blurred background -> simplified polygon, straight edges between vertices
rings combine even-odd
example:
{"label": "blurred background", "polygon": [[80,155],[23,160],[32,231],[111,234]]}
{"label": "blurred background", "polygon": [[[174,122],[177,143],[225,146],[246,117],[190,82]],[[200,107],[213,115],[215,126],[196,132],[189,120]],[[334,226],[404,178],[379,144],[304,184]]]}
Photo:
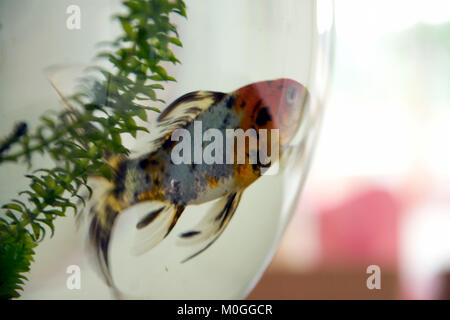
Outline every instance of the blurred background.
{"label": "blurred background", "polygon": [[[298,206],[274,259],[261,280],[247,298],[254,299],[363,299],[450,299],[450,150],[446,139],[450,133],[450,1],[446,0],[358,0],[336,0],[335,4],[336,28],[336,50],[332,88],[312,166]],[[67,30],[56,29],[55,25],[64,24],[63,8],[73,1],[61,0],[50,10],[35,1],[29,10],[14,18],[13,30],[9,30],[7,24],[0,26],[5,31],[22,35],[22,43],[16,36],[1,39],[6,45],[0,48],[0,94],[2,123],[9,124],[0,127],[1,136],[9,132],[10,124],[21,118],[37,119],[41,111],[30,106],[36,105],[57,104],[54,93],[41,69],[41,65],[48,65],[60,60],[87,61],[96,53],[95,46],[99,39],[111,39],[118,30],[98,27],[101,22],[106,23],[116,7],[105,10],[101,1],[77,1],[87,8],[85,33],[74,33],[68,42]],[[45,279],[40,282],[30,282],[24,298],[46,298],[43,292],[65,283],[67,261],[83,255],[83,247],[73,245],[70,257],[67,246],[78,239],[72,220],[60,219],[57,228],[66,228],[66,234],[58,233],[52,242],[43,242],[39,247],[39,256],[30,279]],[[15,194],[15,186],[23,184],[21,175],[5,166],[1,173],[0,198],[9,199]],[[381,269],[381,290],[368,290],[366,268],[375,264]],[[13,65],[4,63],[8,47],[17,48],[12,58],[20,60],[22,69],[30,73],[18,72]],[[10,95],[18,81],[39,97],[30,103],[30,94]],[[46,34],[45,38],[35,37],[29,24],[36,21]],[[93,296],[106,296],[108,291],[100,286]],[[2,21],[12,14],[6,10],[0,11]],[[23,42],[35,48],[34,52],[21,48]],[[102,283],[95,275],[85,281]],[[49,16],[48,21],[36,20],[40,16]],[[70,52],[81,52],[76,57]],[[53,42],[61,45],[50,47]],[[0,1],[4,5],[13,3]]]}
{"label": "blurred background", "polygon": [[[450,150],[447,139],[450,135],[450,2],[446,0],[379,1],[340,0],[335,2],[336,16],[336,53],[332,89],[312,167],[296,213],[291,222],[274,259],[262,279],[250,295],[249,299],[348,299],[450,299]],[[366,267],[377,264],[381,271],[381,290],[368,290]]]}

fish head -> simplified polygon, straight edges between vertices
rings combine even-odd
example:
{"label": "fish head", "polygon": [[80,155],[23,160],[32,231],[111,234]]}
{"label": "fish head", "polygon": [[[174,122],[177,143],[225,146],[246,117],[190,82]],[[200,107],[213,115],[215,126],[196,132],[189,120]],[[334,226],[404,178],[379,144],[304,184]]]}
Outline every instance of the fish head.
{"label": "fish head", "polygon": [[[308,96],[308,91],[305,86],[292,79],[283,78],[281,79],[257,82],[237,90],[238,95],[245,104],[245,115],[246,123],[243,127],[252,127],[256,129],[278,129],[281,145],[288,144],[296,134],[300,125]],[[238,102],[237,107],[244,105],[242,102]]]}

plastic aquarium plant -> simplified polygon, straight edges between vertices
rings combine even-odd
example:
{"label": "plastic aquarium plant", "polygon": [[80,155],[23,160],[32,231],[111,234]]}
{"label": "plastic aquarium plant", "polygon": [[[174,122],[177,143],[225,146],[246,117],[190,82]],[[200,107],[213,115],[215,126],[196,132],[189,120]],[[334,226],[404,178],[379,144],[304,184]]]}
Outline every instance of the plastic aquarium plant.
{"label": "plastic aquarium plant", "polygon": [[[161,65],[162,62],[180,63],[171,50],[171,45],[181,46],[176,27],[168,18],[172,13],[186,17],[185,5],[182,0],[124,0],[123,4],[128,9],[126,14],[114,16],[121,22],[122,35],[109,44],[109,50],[98,54],[101,58],[108,59],[113,67],[109,70],[99,67],[100,79],[86,79],[83,89],[63,101],[67,108],[57,114],[46,114],[41,117],[40,123],[32,132],[24,122],[17,124],[10,134],[0,141],[0,165],[9,162],[27,164],[29,171],[29,188],[21,192],[17,198],[2,206],[0,216],[0,299],[18,298],[33,259],[34,249],[50,230],[51,236],[55,232],[54,221],[58,216],[64,216],[71,210],[76,213],[92,195],[92,190],[88,183],[88,176],[94,175],[110,179],[112,175],[107,159],[114,155],[127,155],[130,151],[122,144],[121,135],[127,133],[135,137],[138,132],[148,130],[136,124],[137,118],[147,121],[147,110],[160,111],[155,107],[147,106],[140,102],[158,101],[157,90],[165,89],[161,83],[174,80]],[[36,169],[33,164],[34,156],[39,153],[47,155],[56,163],[55,167]]]}

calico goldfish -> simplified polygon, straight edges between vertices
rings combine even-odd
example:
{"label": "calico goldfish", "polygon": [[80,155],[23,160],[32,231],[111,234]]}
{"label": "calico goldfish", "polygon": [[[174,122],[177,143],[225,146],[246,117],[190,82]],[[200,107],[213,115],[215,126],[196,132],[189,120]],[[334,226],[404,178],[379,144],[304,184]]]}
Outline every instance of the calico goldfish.
{"label": "calico goldfish", "polygon": [[[158,207],[142,217],[136,224],[137,232],[144,234],[136,247],[136,253],[142,253],[154,247],[170,234],[187,206],[203,204],[210,201],[217,200],[213,207],[197,225],[179,235],[179,240],[198,245],[202,248],[184,260],[188,261],[212,245],[227,227],[235,212],[246,188],[262,176],[267,163],[250,163],[249,159],[252,150],[246,151],[244,163],[221,161],[217,163],[173,163],[173,151],[181,141],[172,138],[177,130],[182,129],[190,133],[195,133],[195,123],[201,122],[203,132],[213,128],[221,132],[228,130],[278,130],[278,142],[281,156],[298,130],[308,96],[308,91],[302,84],[290,79],[278,79],[253,83],[229,93],[206,91],[197,91],[188,93],[177,99],[164,109],[157,119],[158,135],[147,154],[133,158],[120,156],[110,158],[109,163],[114,173],[113,180],[103,181],[103,191],[92,207],[89,236],[103,274],[108,284],[113,285],[108,259],[108,249],[114,224],[119,214],[126,209],[142,202],[149,201],[158,203]],[[267,146],[274,143],[270,137],[257,134]]]}

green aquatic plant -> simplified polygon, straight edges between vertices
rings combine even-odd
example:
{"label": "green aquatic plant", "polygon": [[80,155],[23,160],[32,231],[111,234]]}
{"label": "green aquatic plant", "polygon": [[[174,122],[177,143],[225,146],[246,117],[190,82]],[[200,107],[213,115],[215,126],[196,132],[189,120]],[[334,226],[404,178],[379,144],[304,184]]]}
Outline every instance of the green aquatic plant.
{"label": "green aquatic plant", "polygon": [[[176,80],[169,76],[161,63],[168,62],[175,64],[179,62],[171,49],[171,45],[181,46],[176,26],[169,19],[171,14],[186,16],[185,5],[182,0],[123,0],[123,4],[128,9],[126,14],[114,16],[121,24],[123,34],[108,45],[108,51],[100,52],[98,57],[106,59],[112,64],[111,71],[101,67],[96,68],[100,76],[96,78],[86,78],[83,87],[76,93],[63,99],[66,109],[56,114],[45,114],[33,132],[29,131],[26,123],[19,123],[6,138],[0,141],[0,164],[8,162],[27,164],[30,174],[26,175],[30,182],[29,189],[21,192],[17,198],[2,206],[0,216],[0,298],[5,299],[18,297],[34,256],[34,249],[49,230],[53,236],[55,217],[66,215],[69,210],[77,212],[93,194],[88,182],[88,176],[101,176],[109,179],[113,175],[106,159],[114,155],[126,155],[130,152],[122,143],[122,134],[131,134],[134,138],[139,131],[148,131],[145,127],[137,125],[137,118],[147,121],[147,110],[160,111],[155,107],[146,105],[148,101],[163,101],[157,98],[156,91],[164,88],[161,82]],[[36,154],[47,155],[57,163],[54,167],[34,170],[33,159]]]}

